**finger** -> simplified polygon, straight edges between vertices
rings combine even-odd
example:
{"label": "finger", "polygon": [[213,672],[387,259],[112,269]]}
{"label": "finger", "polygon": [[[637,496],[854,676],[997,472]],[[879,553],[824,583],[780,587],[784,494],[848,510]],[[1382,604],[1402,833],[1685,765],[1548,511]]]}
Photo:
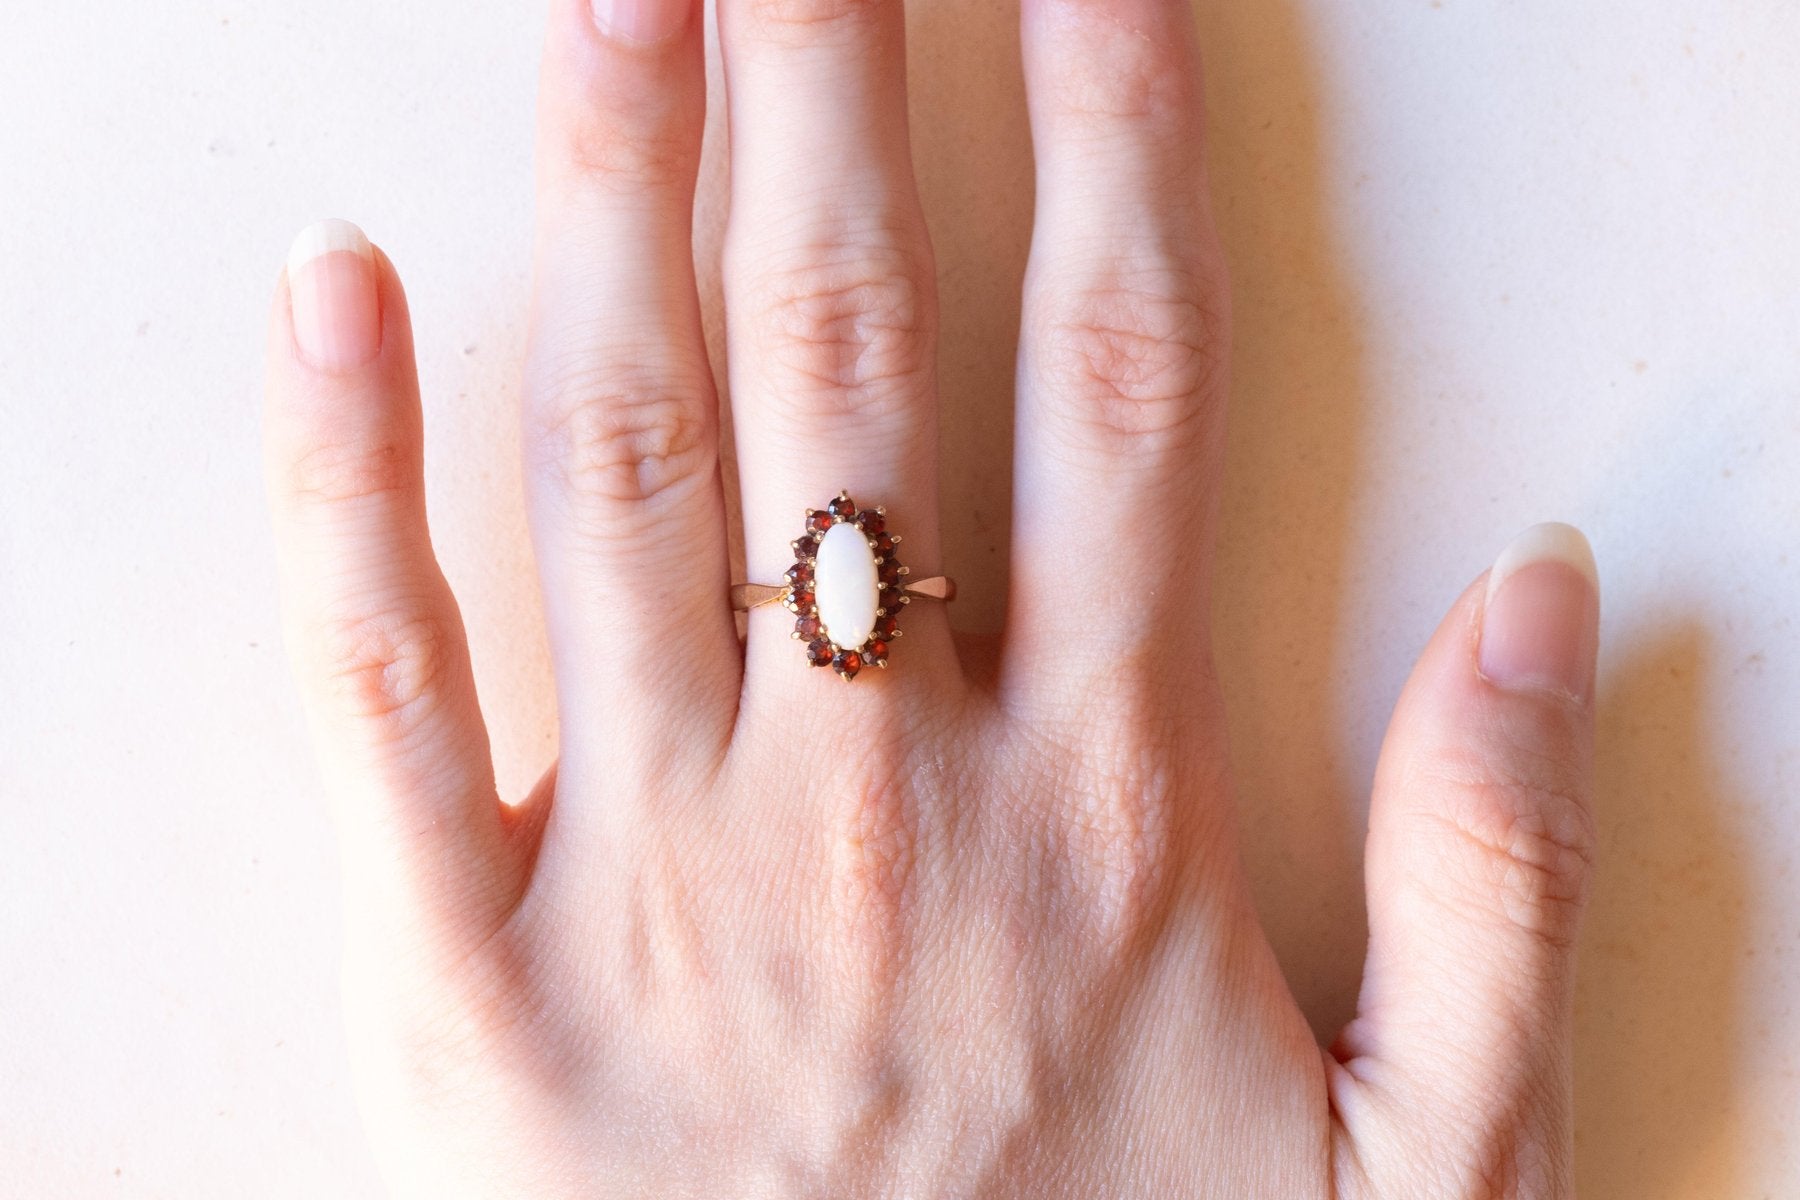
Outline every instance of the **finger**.
{"label": "finger", "polygon": [[[903,7],[899,0],[723,0],[719,8],[720,39],[730,95],[732,205],[724,251],[731,390],[748,564],[753,579],[776,582],[794,558],[788,544],[802,533],[805,509],[823,506],[843,488],[861,504],[885,506],[889,526],[905,537],[906,560],[916,575],[938,571],[934,373],[935,293],[930,252],[911,167],[906,116]],[[773,606],[752,613],[748,664],[752,678],[772,678],[784,696],[806,658],[787,641],[791,623]],[[906,608],[906,675],[918,680],[929,662],[954,661],[940,605],[916,604]]]}
{"label": "finger", "polygon": [[430,547],[424,503],[420,409],[406,302],[391,266],[349,222],[326,221],[303,231],[293,246],[271,319],[265,421],[266,472],[276,535],[288,638],[345,850],[347,880],[370,889],[398,888],[440,903],[428,910],[456,922],[490,913],[519,885],[518,859],[509,849],[459,613]]}
{"label": "finger", "polygon": [[1204,188],[1199,57],[1185,0],[1025,0],[1022,40],[1037,169],[1036,217],[1024,295],[1016,434],[1012,580],[1003,686],[1033,685],[1060,701],[1082,681],[1129,664],[1174,680],[1189,678],[1206,649],[1207,590],[1222,427],[1226,304],[1224,271]]}
{"label": "finger", "polygon": [[1570,1043],[1576,933],[1595,843],[1589,796],[1599,595],[1591,550],[1573,527],[1551,524],[1528,529],[1506,549],[1487,576],[1466,591],[1424,651],[1394,713],[1376,774],[1366,863],[1371,940],[1358,1016],[1340,1040],[1336,1098],[1354,1137],[1406,1137],[1420,1160],[1457,1176],[1429,1194],[1472,1194],[1475,1181],[1507,1181],[1487,1194],[1566,1196],[1570,1170]]}
{"label": "finger", "polygon": [[727,543],[717,455],[717,400],[704,346],[691,251],[692,206],[704,118],[703,29],[694,0],[552,0],[541,75],[538,135],[538,216],[532,317],[524,389],[528,493],[559,691],[565,778],[603,757],[613,772],[666,763],[671,746],[720,748],[734,708],[741,660],[729,605]]}

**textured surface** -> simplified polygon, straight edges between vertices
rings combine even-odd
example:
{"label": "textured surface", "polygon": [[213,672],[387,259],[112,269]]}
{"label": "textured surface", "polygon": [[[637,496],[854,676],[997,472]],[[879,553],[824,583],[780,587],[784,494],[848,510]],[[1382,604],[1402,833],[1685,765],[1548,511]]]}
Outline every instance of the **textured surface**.
{"label": "textured surface", "polygon": [[[1238,338],[1217,618],[1256,893],[1296,990],[1321,1030],[1350,1012],[1360,956],[1359,850],[1366,788],[1385,718],[1413,655],[1452,598],[1515,530],[1540,519],[1574,520],[1592,535],[1604,580],[1601,869],[1580,988],[1580,1171],[1587,1200],[1800,1195],[1800,629],[1800,350],[1800,140],[1800,18],[1781,0],[1601,0],[1587,4],[1272,0],[1205,6],[1218,203],[1237,282]],[[322,214],[357,218],[396,260],[410,288],[428,400],[434,527],[470,624],[505,787],[521,790],[553,753],[547,680],[520,516],[512,425],[530,211],[529,133],[539,21],[533,4],[102,3],[15,6],[0,52],[0,589],[0,789],[9,819],[0,847],[0,1192],[8,1196],[354,1197],[375,1193],[348,1094],[333,982],[337,913],[331,851],[279,646],[258,471],[258,362],[267,295],[292,232]],[[990,627],[1000,616],[1014,292],[1027,236],[1030,174],[1009,6],[981,0],[921,0],[913,9],[916,140],[945,292],[947,564],[963,582],[958,621]]]}

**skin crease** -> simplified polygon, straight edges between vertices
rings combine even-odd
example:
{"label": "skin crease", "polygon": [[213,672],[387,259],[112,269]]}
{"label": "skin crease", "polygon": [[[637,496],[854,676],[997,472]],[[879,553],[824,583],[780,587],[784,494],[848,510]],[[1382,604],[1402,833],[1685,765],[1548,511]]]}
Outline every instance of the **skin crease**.
{"label": "skin crease", "polygon": [[[345,1001],[360,1102],[386,1180],[396,1194],[436,1197],[1566,1197],[1572,1188],[1569,1039],[1575,936],[1589,869],[1594,595],[1590,568],[1538,564],[1522,620],[1578,620],[1585,635],[1508,640],[1571,654],[1520,685],[1478,670],[1488,576],[1470,583],[1427,646],[1394,716],[1375,783],[1368,860],[1371,948],[1359,1014],[1329,1051],[1317,1047],[1262,935],[1238,861],[1223,707],[1205,635],[1148,644],[1066,569],[1070,557],[1112,563],[1105,591],[1134,594],[1145,624],[1192,629],[1207,610],[1228,359],[1229,296],[1203,179],[1198,47],[1177,0],[1025,0],[1021,19],[1040,185],[1018,373],[1015,555],[1006,635],[995,644],[953,639],[941,604],[909,605],[890,668],[844,683],[807,665],[780,609],[752,612],[742,644],[728,608],[716,393],[700,334],[688,225],[705,98],[699,17],[678,0],[591,12],[584,0],[553,0],[540,99],[538,257],[523,407],[531,512],[558,675],[562,760],[517,808],[497,797],[460,622],[425,532],[419,402],[405,302],[393,265],[376,249],[290,265],[271,318],[266,446],[290,640],[341,842],[346,892]],[[803,513],[843,487],[886,508],[916,573],[937,569],[933,264],[910,179],[897,0],[720,0],[734,174],[725,256],[728,361],[752,577],[778,579]]]}

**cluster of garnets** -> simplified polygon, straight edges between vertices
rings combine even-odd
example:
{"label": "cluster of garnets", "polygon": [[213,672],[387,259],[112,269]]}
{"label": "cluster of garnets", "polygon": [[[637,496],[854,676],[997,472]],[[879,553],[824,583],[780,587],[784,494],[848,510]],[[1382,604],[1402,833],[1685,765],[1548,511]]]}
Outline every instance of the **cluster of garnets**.
{"label": "cluster of garnets", "polygon": [[[807,643],[808,662],[815,667],[831,666],[844,680],[850,680],[866,665],[886,667],[890,642],[899,635],[896,615],[908,600],[903,590],[904,570],[894,552],[900,536],[886,532],[882,507],[859,510],[847,494],[842,492],[822,510],[808,509],[805,534],[792,543],[797,560],[785,575],[790,591],[786,606],[796,615],[795,636]],[[819,619],[814,594],[814,562],[819,540],[834,525],[847,523],[857,525],[873,544],[880,584],[879,609],[873,633],[859,648],[835,646]]]}

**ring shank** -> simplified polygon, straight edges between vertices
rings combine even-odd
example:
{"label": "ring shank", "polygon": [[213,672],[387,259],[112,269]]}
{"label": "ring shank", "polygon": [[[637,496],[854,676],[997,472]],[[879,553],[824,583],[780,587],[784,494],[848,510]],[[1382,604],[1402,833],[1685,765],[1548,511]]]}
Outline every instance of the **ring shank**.
{"label": "ring shank", "polygon": [[[737,611],[744,611],[780,600],[788,593],[788,586],[751,583],[741,583],[731,586],[730,593],[732,608]],[[935,576],[907,582],[902,590],[907,596],[919,599],[933,599],[948,603],[956,597],[956,583],[951,577]]]}

